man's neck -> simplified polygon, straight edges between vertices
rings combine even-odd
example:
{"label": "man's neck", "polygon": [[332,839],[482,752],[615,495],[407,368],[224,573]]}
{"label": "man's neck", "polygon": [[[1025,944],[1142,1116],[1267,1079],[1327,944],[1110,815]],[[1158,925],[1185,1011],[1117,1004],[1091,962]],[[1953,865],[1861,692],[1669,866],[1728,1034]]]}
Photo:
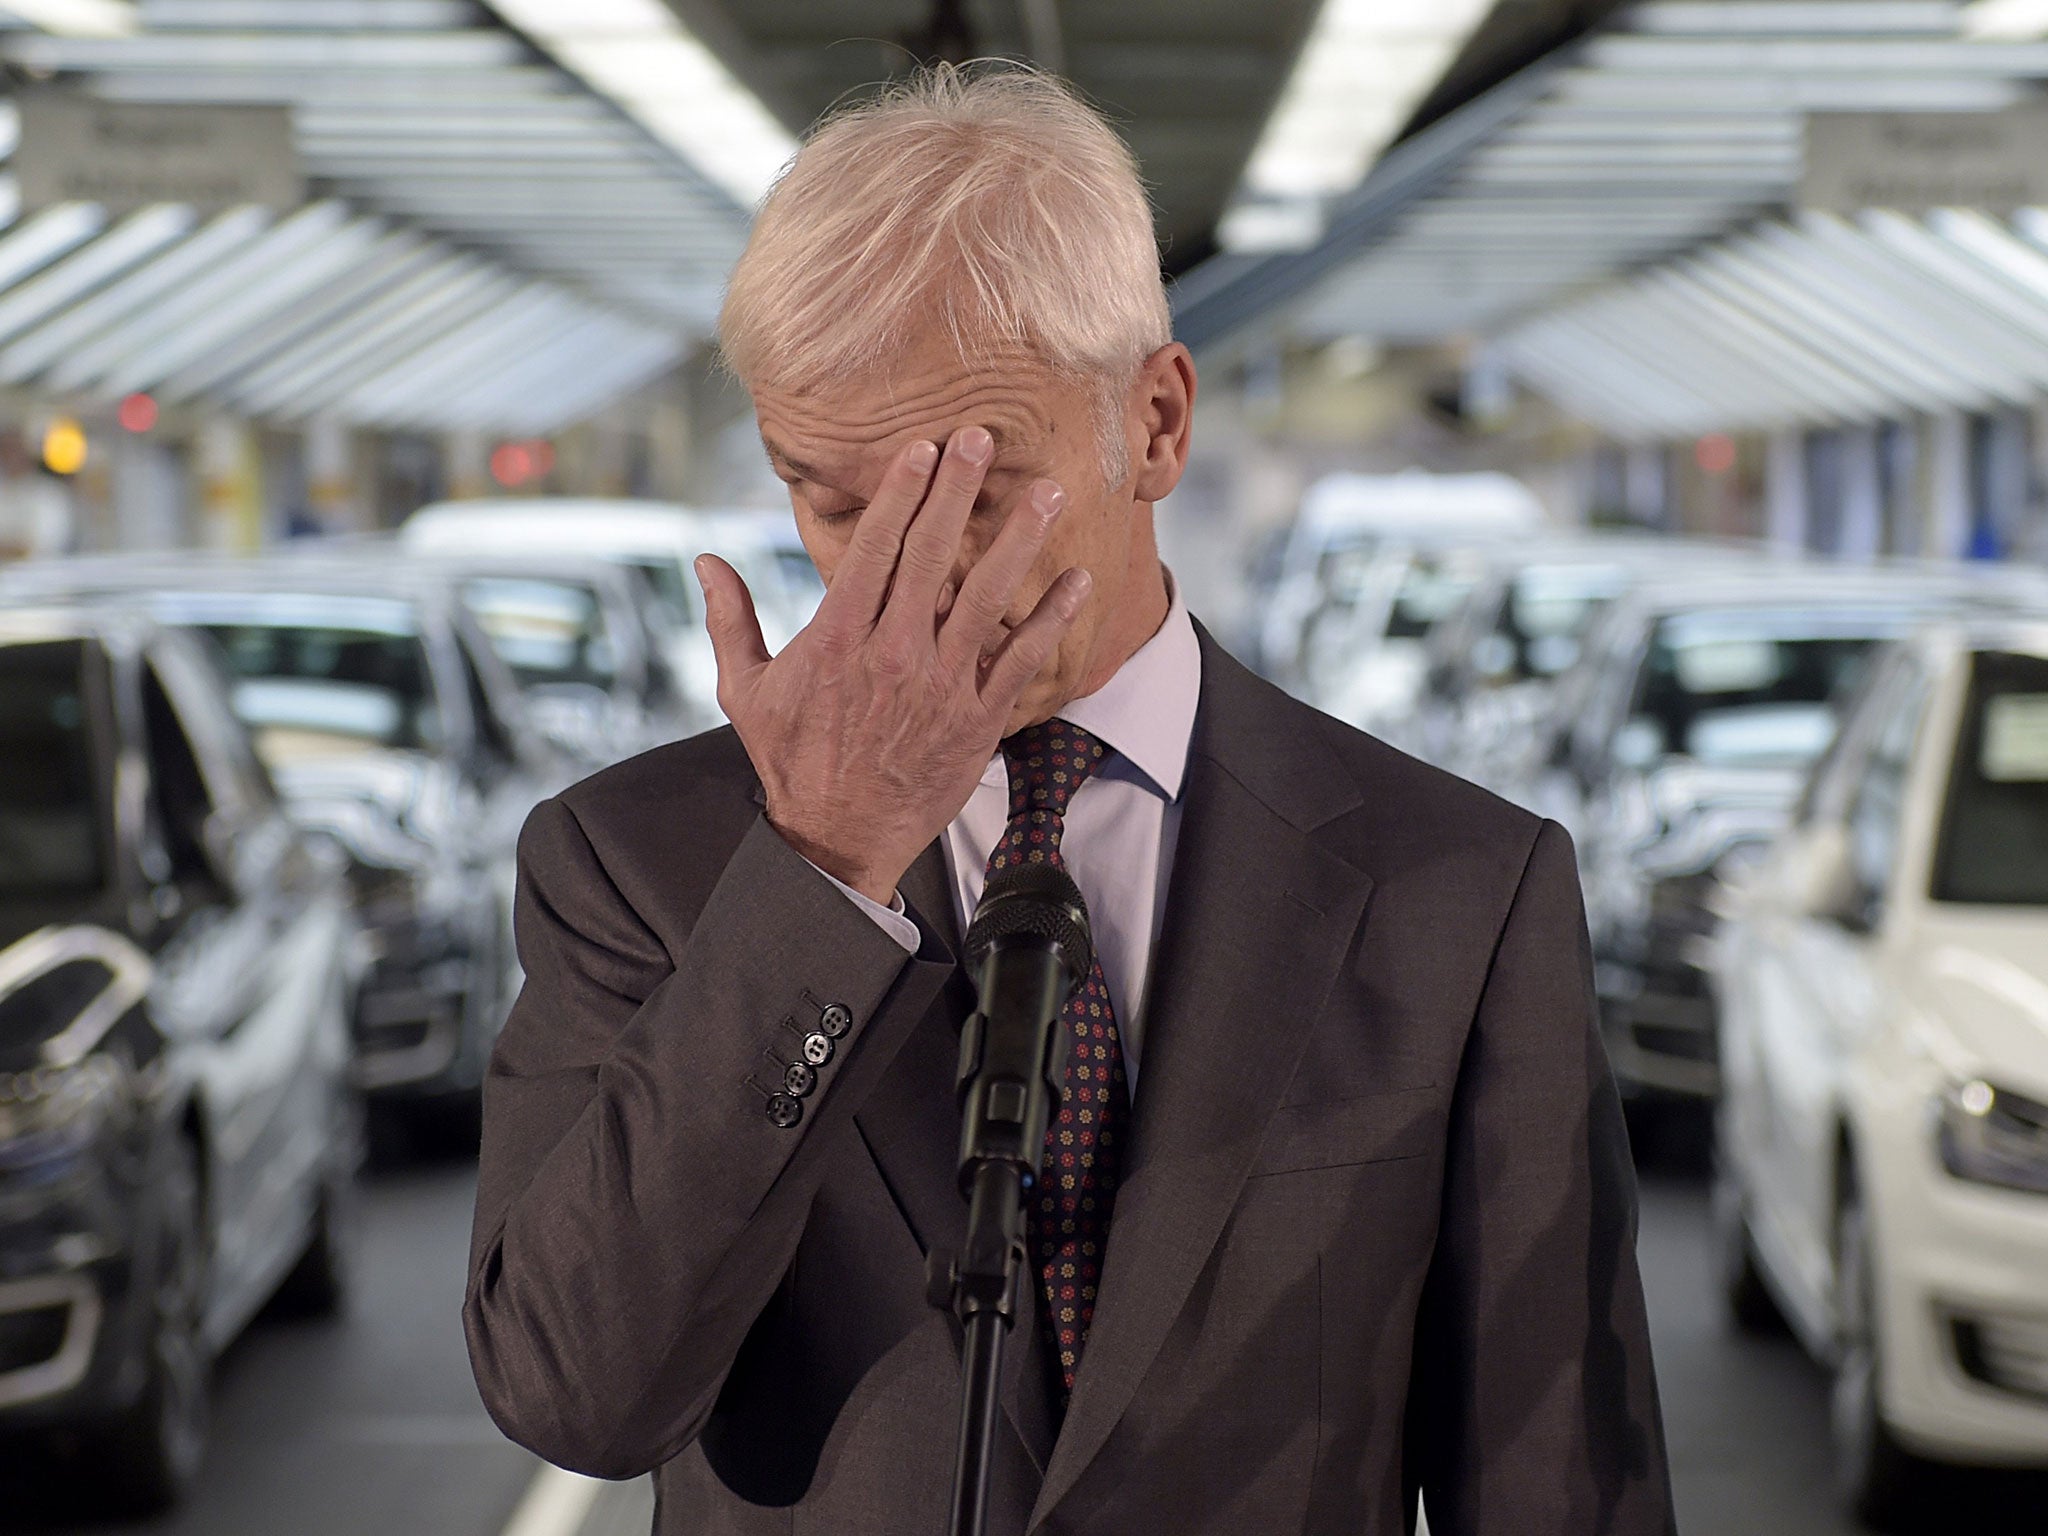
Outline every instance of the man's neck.
{"label": "man's neck", "polygon": [[1101,632],[1095,650],[1094,663],[1083,686],[1076,693],[1075,697],[1087,697],[1106,685],[1132,656],[1157,634],[1167,618],[1171,606],[1165,570],[1150,530],[1148,515],[1142,538],[1133,541],[1132,566],[1122,603]]}

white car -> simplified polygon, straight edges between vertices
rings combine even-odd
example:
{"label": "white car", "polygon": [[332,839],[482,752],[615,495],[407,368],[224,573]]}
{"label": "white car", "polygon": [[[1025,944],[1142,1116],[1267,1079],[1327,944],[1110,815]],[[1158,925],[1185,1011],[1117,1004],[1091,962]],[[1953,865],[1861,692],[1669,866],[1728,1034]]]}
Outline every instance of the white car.
{"label": "white car", "polygon": [[715,511],[634,499],[524,497],[440,502],[417,510],[401,525],[398,536],[403,546],[440,555],[570,555],[603,559],[638,570],[674,617],[675,651],[670,660],[694,702],[717,721],[715,661],[704,629],[702,601],[692,564],[701,553],[714,552],[733,564],[753,592],[767,644],[777,650],[809,619],[804,604],[815,597],[792,588],[781,549],[788,513]]}
{"label": "white car", "polygon": [[1719,898],[1726,916],[1711,963],[1720,1000],[1722,1087],[1715,1182],[1727,1298],[1740,1324],[1783,1320],[1836,1375],[1835,1426],[1844,1492],[1866,1517],[1895,1505],[1928,1460],[1970,1465],[2048,1466],[2048,610],[2029,617],[1971,618],[1931,628],[1891,648],[1872,674],[1789,826],[1762,860]]}
{"label": "white car", "polygon": [[1447,544],[1525,539],[1537,535],[1546,522],[1541,504],[1523,483],[1500,473],[1442,474],[1411,470],[1393,474],[1332,473],[1310,485],[1279,555],[1278,570],[1257,628],[1260,668],[1285,685],[1299,683],[1308,629],[1333,592],[1355,579],[1348,567],[1384,546],[1440,547]]}

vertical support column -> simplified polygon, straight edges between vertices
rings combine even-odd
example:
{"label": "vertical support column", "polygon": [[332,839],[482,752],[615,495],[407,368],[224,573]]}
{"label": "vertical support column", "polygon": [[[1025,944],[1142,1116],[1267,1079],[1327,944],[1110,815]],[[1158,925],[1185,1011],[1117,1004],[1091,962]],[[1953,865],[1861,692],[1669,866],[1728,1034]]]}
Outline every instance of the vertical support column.
{"label": "vertical support column", "polygon": [[306,428],[304,442],[307,511],[312,520],[327,532],[366,531],[370,523],[363,500],[355,494],[355,480],[350,429],[340,419],[329,416],[315,417]]}
{"label": "vertical support column", "polygon": [[472,430],[462,430],[447,434],[444,446],[448,497],[457,500],[482,498],[491,495],[494,489],[489,473],[490,443],[483,433]]}
{"label": "vertical support column", "polygon": [[1666,528],[1670,520],[1670,479],[1666,448],[1660,444],[1637,444],[1629,448],[1626,461],[1624,490],[1627,513],[1631,521],[1653,528]]}
{"label": "vertical support column", "polygon": [[1772,433],[1765,443],[1765,538],[1774,547],[1791,553],[1805,550],[1809,518],[1808,491],[1803,430],[1795,428]]}
{"label": "vertical support column", "polygon": [[1880,553],[1883,543],[1883,505],[1879,434],[1875,426],[1850,429],[1842,433],[1842,506],[1839,536],[1839,554],[1850,561],[1870,561]]}
{"label": "vertical support column", "polygon": [[1968,419],[1960,412],[1944,412],[1927,421],[1928,499],[1921,553],[1934,558],[1961,558],[1967,551],[1973,519]]}
{"label": "vertical support column", "polygon": [[197,446],[197,465],[200,479],[199,542],[205,548],[242,553],[254,552],[262,543],[263,517],[260,464],[254,436],[245,422],[218,416],[207,421],[200,430]]}

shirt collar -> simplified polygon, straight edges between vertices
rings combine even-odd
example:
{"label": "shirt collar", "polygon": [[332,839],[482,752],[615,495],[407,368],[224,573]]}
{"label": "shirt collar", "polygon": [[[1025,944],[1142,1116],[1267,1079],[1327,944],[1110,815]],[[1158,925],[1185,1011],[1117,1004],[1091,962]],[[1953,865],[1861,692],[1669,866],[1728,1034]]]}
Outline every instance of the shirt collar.
{"label": "shirt collar", "polygon": [[[1184,780],[1201,685],[1200,645],[1181,593],[1169,570],[1166,574],[1170,608],[1160,628],[1100,689],[1061,708],[1059,717],[1097,737],[1140,773],[1168,802],[1178,798]],[[983,780],[1007,785],[1007,770],[998,752]]]}

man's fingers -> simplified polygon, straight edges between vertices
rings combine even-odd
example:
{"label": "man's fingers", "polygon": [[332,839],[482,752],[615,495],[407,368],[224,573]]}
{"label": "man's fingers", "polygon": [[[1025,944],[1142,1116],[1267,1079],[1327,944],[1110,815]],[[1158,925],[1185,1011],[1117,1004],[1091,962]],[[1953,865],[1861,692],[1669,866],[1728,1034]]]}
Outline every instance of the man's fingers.
{"label": "man's fingers", "polygon": [[1092,591],[1092,578],[1086,570],[1075,566],[1063,573],[1041,599],[1031,615],[1011,632],[992,659],[980,688],[981,698],[990,709],[1006,712],[1050,658]]}
{"label": "man's fingers", "polygon": [[931,620],[941,590],[954,569],[962,534],[973,511],[993,455],[993,437],[980,426],[970,426],[953,433],[923,501],[904,536],[892,586],[878,628],[902,640],[917,636],[927,646],[932,637]]}
{"label": "man's fingers", "polygon": [[1020,506],[1013,510],[988,550],[965,579],[941,631],[941,655],[943,663],[952,668],[977,662],[1035,563],[1066,502],[1065,493],[1054,481],[1038,481]]}
{"label": "man's fingers", "polygon": [[718,667],[720,701],[730,715],[729,693],[740,686],[770,659],[752,597],[742,578],[728,563],[715,555],[703,554],[695,561],[695,570],[704,592],[707,628]]}
{"label": "man's fingers", "polygon": [[873,625],[880,613],[898,564],[905,533],[926,495],[940,453],[936,444],[926,440],[907,444],[892,463],[872,501],[862,513],[846,553],[834,573],[830,588],[819,606],[818,618],[826,624],[861,633]]}

